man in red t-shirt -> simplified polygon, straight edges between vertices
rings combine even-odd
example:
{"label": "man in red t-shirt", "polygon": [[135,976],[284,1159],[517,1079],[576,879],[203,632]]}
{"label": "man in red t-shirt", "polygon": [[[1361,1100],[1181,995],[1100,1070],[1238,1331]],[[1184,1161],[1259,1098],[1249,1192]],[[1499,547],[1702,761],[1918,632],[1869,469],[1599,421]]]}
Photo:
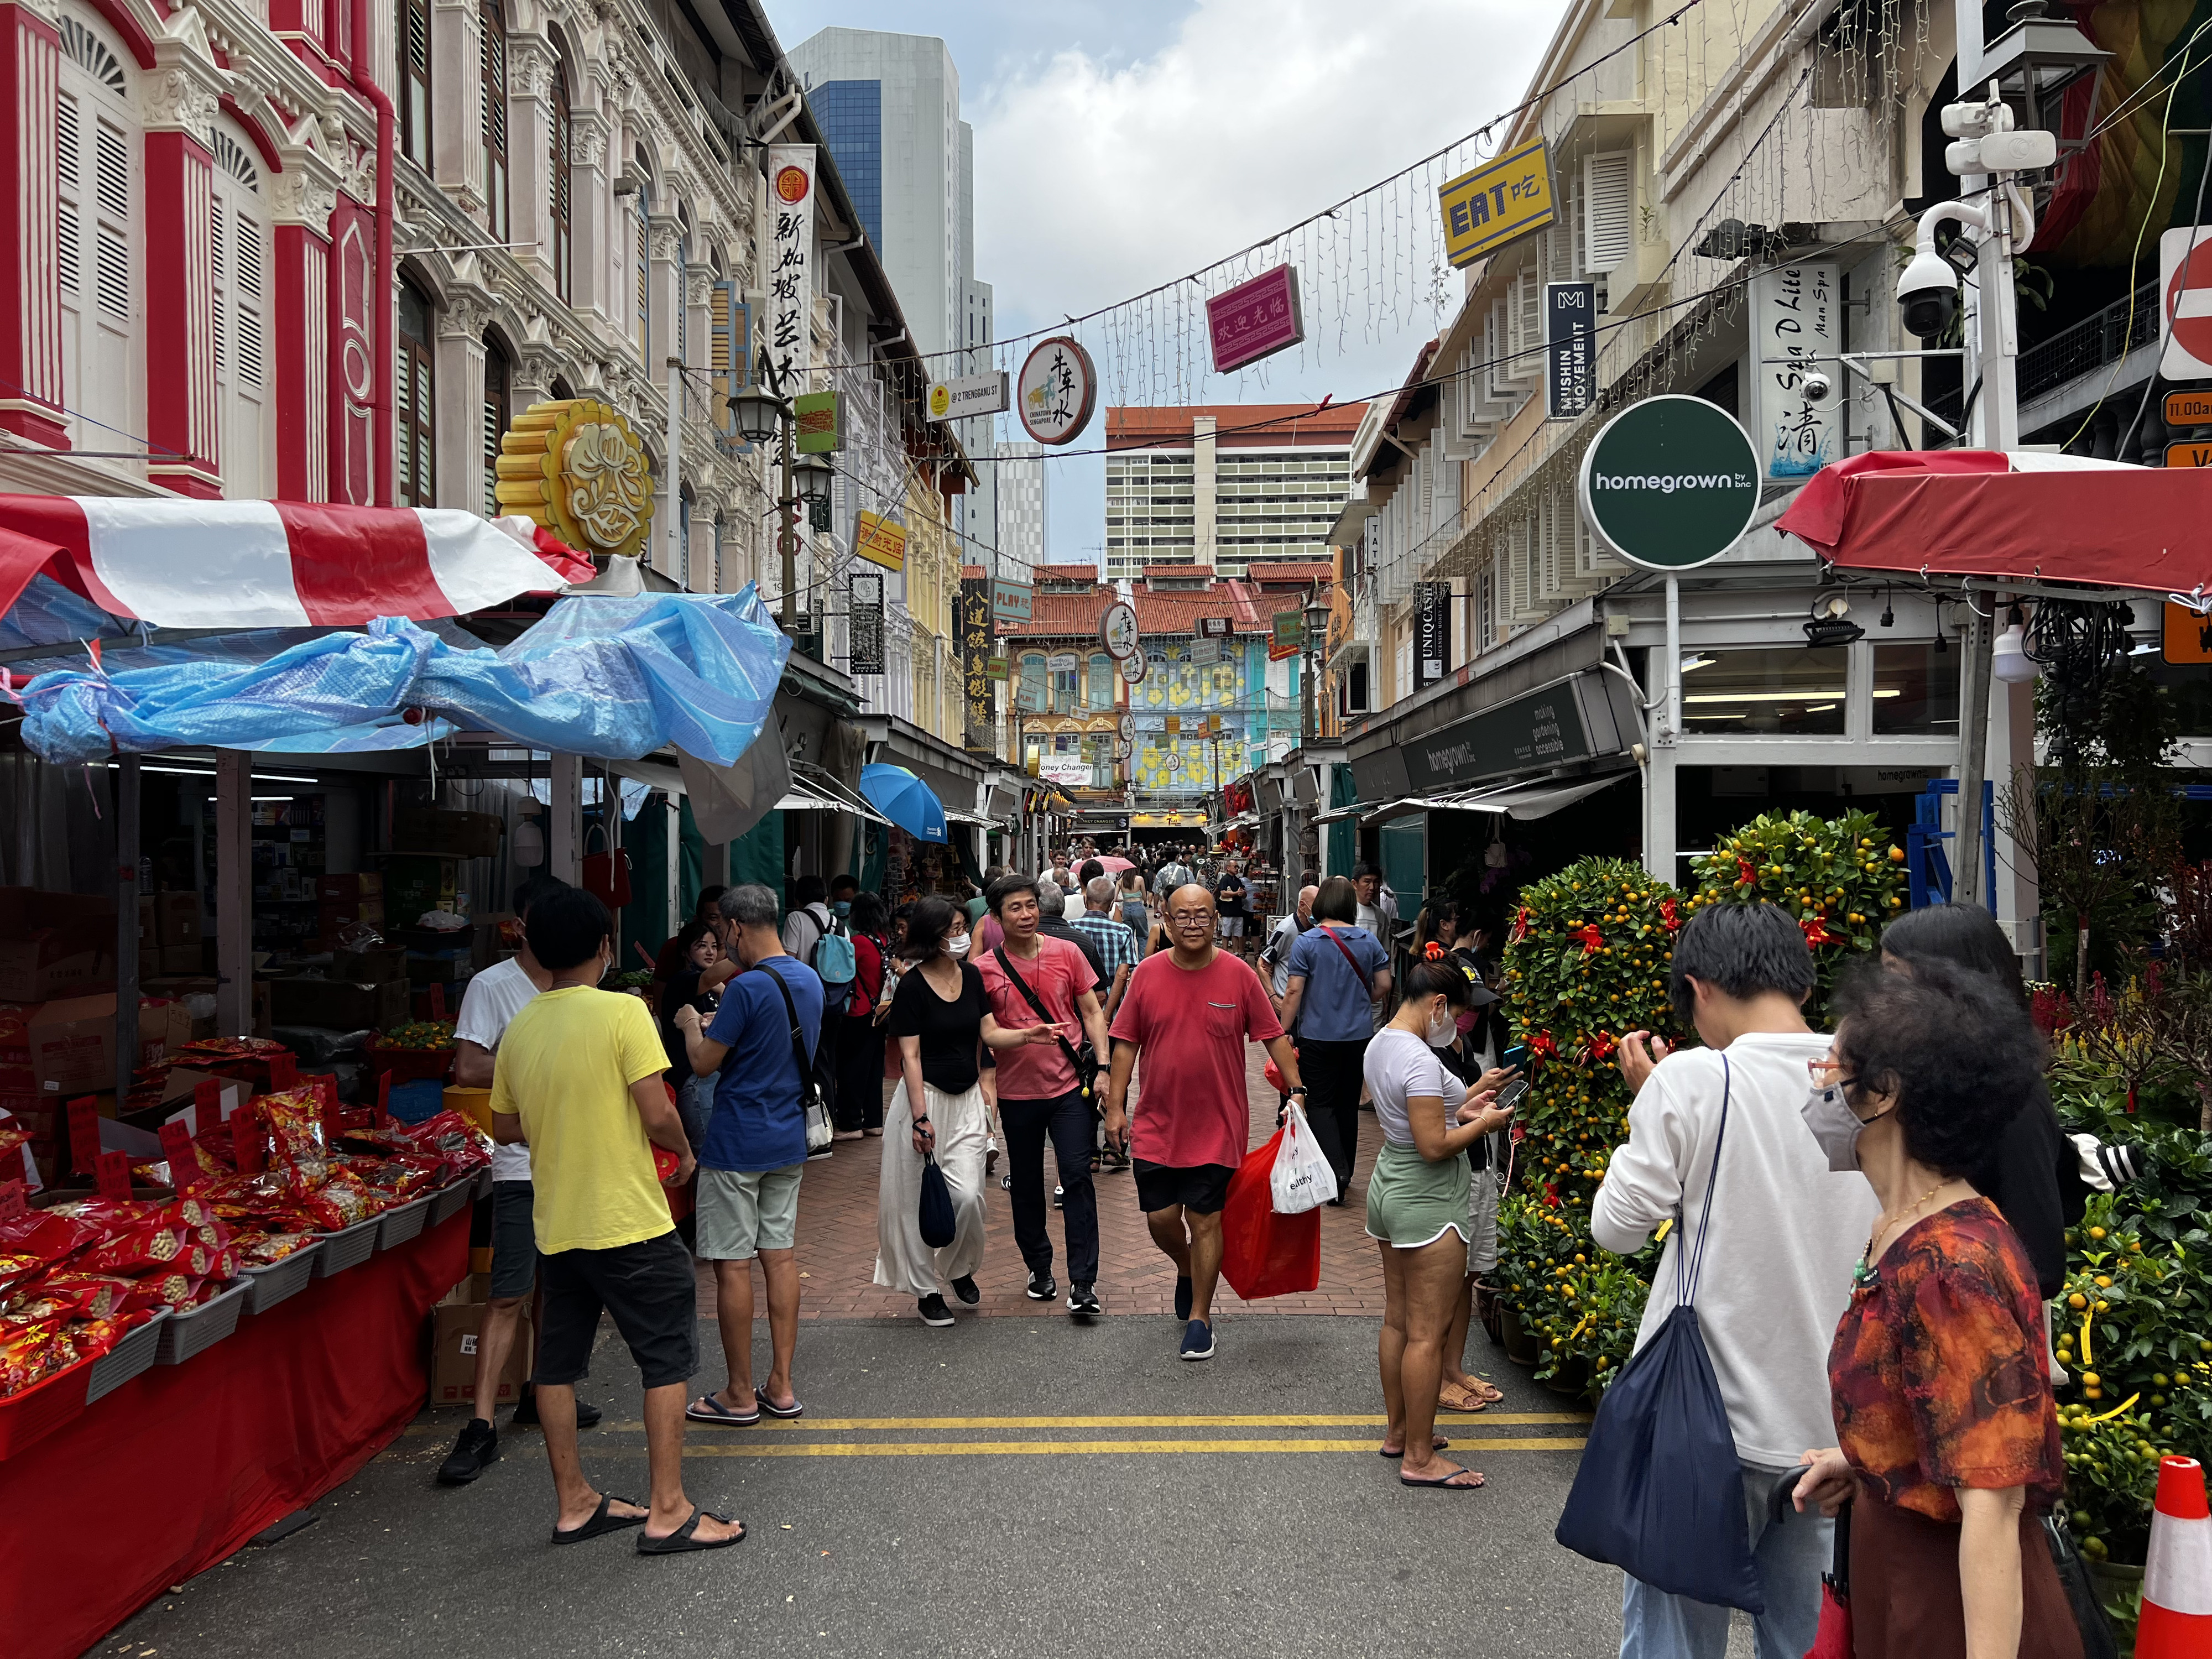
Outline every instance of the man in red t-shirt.
{"label": "man in red t-shirt", "polygon": [[1176,1312],[1186,1323],[1180,1358],[1204,1361],[1214,1353],[1210,1309],[1224,1253],[1221,1215],[1230,1180],[1245,1156],[1250,1121],[1244,1050],[1247,1040],[1264,1043],[1295,1097],[1304,1098],[1293,1049],[1255,971],[1243,961],[1215,948],[1216,902],[1206,888],[1193,882],[1169,895],[1165,919],[1173,949],[1147,957],[1133,972],[1113,1024],[1114,1049],[1105,1109],[1107,1137],[1118,1143],[1126,1135],[1127,1090],[1137,1056],[1146,1054],[1143,1115],[1132,1146],[1138,1196],[1154,1243],[1176,1263]]}
{"label": "man in red t-shirt", "polygon": [[1107,1052],[1109,1041],[1093,966],[1078,946],[1038,932],[1042,916],[1036,879],[1025,873],[1008,873],[992,884],[986,896],[989,914],[1004,932],[1001,942],[971,951],[994,1018],[1012,1030],[1050,1022],[1060,1040],[998,1051],[996,1086],[1000,1119],[1006,1133],[1015,1237],[1029,1271],[1028,1297],[1047,1302],[1056,1296],[1042,1166],[1047,1134],[1053,1140],[1061,1188],[1064,1237],[1071,1281],[1065,1305],[1072,1316],[1085,1321],[1103,1311],[1094,1290],[1100,1251],[1092,1165],[1096,1119],[1094,1102],[1067,1056],[1087,1037],[1098,1054]]}

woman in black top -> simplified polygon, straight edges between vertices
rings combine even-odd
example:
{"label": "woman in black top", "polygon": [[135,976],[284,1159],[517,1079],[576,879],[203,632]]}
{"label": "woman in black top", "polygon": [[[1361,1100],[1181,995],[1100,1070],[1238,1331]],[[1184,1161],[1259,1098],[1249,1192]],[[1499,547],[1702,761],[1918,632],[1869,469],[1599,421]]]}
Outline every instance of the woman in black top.
{"label": "woman in black top", "polygon": [[[1011,1029],[1000,1026],[991,1012],[979,970],[966,960],[969,924],[963,910],[933,895],[917,901],[908,918],[902,954],[911,963],[893,995],[886,1029],[898,1042],[902,1077],[887,1109],[879,1188],[878,1253],[873,1283],[915,1297],[920,1317],[933,1327],[953,1323],[942,1293],[946,1283],[964,1304],[981,1300],[974,1279],[984,1246],[983,1194],[989,1115],[980,1081],[981,1048],[1005,1048],[1055,1039],[1049,1025]],[[933,1157],[945,1176],[956,1214],[956,1233],[951,1244],[933,1250],[920,1237],[919,1206],[923,1168]]]}
{"label": "woman in black top", "polygon": [[715,992],[700,993],[702,972],[721,961],[722,953],[717,936],[705,920],[694,920],[672,940],[678,965],[665,983],[658,1012],[664,1043],[671,1058],[672,1075],[679,1079],[678,1099],[679,1115],[693,1146],[702,1144],[713,1109],[715,1075],[694,1076],[682,1034],[673,1024],[677,1010],[688,1004],[697,1008],[702,1018],[711,1018],[720,1000]]}

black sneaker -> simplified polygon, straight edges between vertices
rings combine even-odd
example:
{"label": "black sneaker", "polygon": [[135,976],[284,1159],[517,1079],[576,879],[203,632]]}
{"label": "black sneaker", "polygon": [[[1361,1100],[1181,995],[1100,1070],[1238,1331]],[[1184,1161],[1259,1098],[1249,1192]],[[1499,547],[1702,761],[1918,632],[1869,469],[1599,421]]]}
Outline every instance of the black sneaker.
{"label": "black sneaker", "polygon": [[980,1302],[980,1291],[972,1276],[964,1275],[951,1281],[951,1287],[960,1301],[965,1304],[975,1305]]}
{"label": "black sneaker", "polygon": [[1079,1319],[1087,1319],[1099,1316],[1103,1310],[1091,1282],[1073,1282],[1065,1305],[1072,1316]]}
{"label": "black sneaker", "polygon": [[933,1293],[918,1299],[917,1305],[918,1315],[924,1324],[933,1327],[949,1327],[954,1324],[954,1320],[941,1295]]}
{"label": "black sneaker", "polygon": [[[540,1425],[541,1421],[536,1404],[534,1387],[526,1387],[510,1422],[510,1427]],[[595,1425],[602,1420],[603,1411],[594,1405],[578,1400],[576,1403],[576,1423],[580,1430]]]}
{"label": "black sneaker", "polygon": [[1179,1356],[1184,1361],[1203,1361],[1212,1358],[1215,1351],[1213,1336],[1209,1324],[1193,1318],[1188,1322]]}
{"label": "black sneaker", "polygon": [[1048,1269],[1031,1273],[1025,1294],[1030,1300],[1049,1301],[1056,1297],[1058,1288],[1054,1278]]}
{"label": "black sneaker", "polygon": [[1194,1288],[1192,1279],[1187,1276],[1178,1276],[1176,1283],[1174,1298],[1175,1316],[1177,1320],[1187,1322],[1190,1320],[1194,1304]]}
{"label": "black sneaker", "polygon": [[494,1425],[482,1419],[471,1418],[460,1432],[454,1449],[441,1467],[436,1478],[440,1484],[450,1486],[465,1485],[474,1480],[498,1455],[498,1437]]}

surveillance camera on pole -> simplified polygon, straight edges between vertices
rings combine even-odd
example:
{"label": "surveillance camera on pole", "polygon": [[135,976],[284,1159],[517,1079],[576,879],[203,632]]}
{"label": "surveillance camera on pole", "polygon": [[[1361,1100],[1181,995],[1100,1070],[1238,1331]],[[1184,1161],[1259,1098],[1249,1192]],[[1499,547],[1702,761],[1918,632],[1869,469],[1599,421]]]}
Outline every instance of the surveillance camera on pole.
{"label": "surveillance camera on pole", "polygon": [[1833,382],[1831,376],[1823,370],[1814,368],[1805,374],[1797,389],[1807,404],[1815,405],[1825,404],[1833,394]]}
{"label": "surveillance camera on pole", "polygon": [[[2057,135],[2041,130],[2015,131],[2012,111],[1993,95],[1989,102],[1948,105],[1941,113],[1942,129],[1953,139],[1945,154],[1947,169],[1958,177],[1986,176],[1993,180],[1992,192],[1980,203],[1943,201],[1924,210],[1917,223],[1913,257],[1898,280],[1896,295],[1905,331],[1923,339],[1935,339],[1947,331],[1958,309],[1960,271],[1936,249],[1936,228],[1948,219],[1978,234],[1972,243],[1977,248],[1993,239],[2005,242],[2004,257],[2033,239],[2033,204],[2017,175],[2051,167],[2057,161]],[[1989,296],[2002,313],[2002,331],[2011,356],[2016,349],[2009,280]]]}

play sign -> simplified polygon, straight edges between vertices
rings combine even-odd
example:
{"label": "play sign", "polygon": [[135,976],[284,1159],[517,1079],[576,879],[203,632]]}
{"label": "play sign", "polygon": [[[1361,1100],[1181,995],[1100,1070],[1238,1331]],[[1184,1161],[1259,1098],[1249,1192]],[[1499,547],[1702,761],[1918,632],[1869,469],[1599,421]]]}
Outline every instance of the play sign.
{"label": "play sign", "polygon": [[2159,374],[2171,380],[2212,379],[2212,249],[2204,245],[2212,239],[2212,227],[2170,230],[2161,234],[2160,244],[2160,287],[2166,324],[2166,339],[2159,364]]}

